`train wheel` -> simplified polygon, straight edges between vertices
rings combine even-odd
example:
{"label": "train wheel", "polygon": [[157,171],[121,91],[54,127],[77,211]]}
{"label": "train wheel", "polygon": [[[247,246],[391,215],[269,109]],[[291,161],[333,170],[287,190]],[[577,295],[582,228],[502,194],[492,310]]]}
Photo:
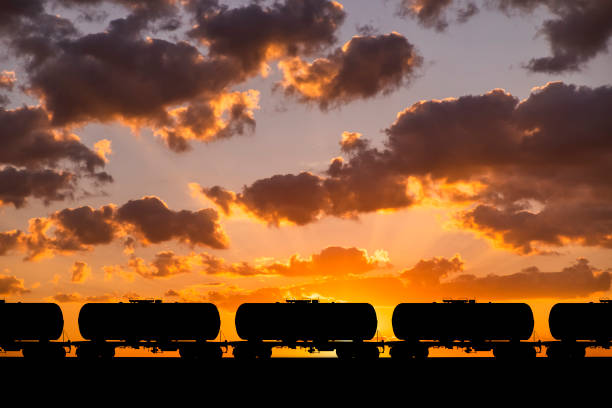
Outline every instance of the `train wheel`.
{"label": "train wheel", "polygon": [[109,360],[115,357],[115,348],[112,346],[104,346],[99,349],[98,354],[99,358],[106,360]]}
{"label": "train wheel", "polygon": [[261,347],[257,352],[257,357],[261,359],[270,359],[272,355],[272,349],[269,347]]}
{"label": "train wheel", "polygon": [[356,355],[357,358],[367,360],[374,360],[379,358],[379,351],[377,347],[372,345],[364,345],[358,349]]}
{"label": "train wheel", "polygon": [[577,345],[577,346],[572,347],[569,351],[569,357],[572,359],[576,359],[576,360],[580,359],[584,359],[586,354],[586,350],[585,347],[582,347]]}
{"label": "train wheel", "polygon": [[263,359],[267,359],[271,358],[272,354],[272,349],[268,347],[263,347],[258,351],[257,356],[257,357]]}
{"label": "train wheel", "polygon": [[189,345],[184,345],[179,348],[179,354],[181,358],[187,360],[191,360],[196,358],[195,348]]}
{"label": "train wheel", "polygon": [[537,353],[534,347],[528,346],[524,348],[522,355],[525,360],[532,360],[536,358],[537,354]]}
{"label": "train wheel", "polygon": [[61,360],[65,358],[66,356],[66,351],[64,347],[60,345],[56,344],[52,344],[47,347],[44,351],[44,356],[42,357],[55,360]]}
{"label": "train wheel", "polygon": [[93,360],[99,358],[99,354],[97,349],[96,348],[89,345],[79,345],[76,350],[76,357],[82,360]]}
{"label": "train wheel", "polygon": [[32,346],[26,346],[21,350],[22,352],[23,357],[27,359],[35,359],[39,357],[40,355],[40,351],[39,353],[38,347]]}
{"label": "train wheel", "polygon": [[349,347],[337,347],[335,351],[338,358],[338,359],[343,360],[347,360],[353,358],[354,354],[352,349]]}
{"label": "train wheel", "polygon": [[547,356],[549,359],[560,360],[569,358],[569,354],[567,348],[562,344],[553,344],[549,346],[548,345],[546,352]]}
{"label": "train wheel", "polygon": [[243,345],[239,345],[233,348],[233,355],[235,359],[245,361],[253,360],[256,358],[256,354],[252,348],[253,347]]}
{"label": "train wheel", "polygon": [[392,346],[390,349],[389,353],[391,358],[395,360],[404,360],[410,357],[405,347],[399,346]]}
{"label": "train wheel", "polygon": [[205,354],[208,359],[213,360],[218,360],[222,359],[223,353],[221,347],[220,347],[210,346],[212,347],[208,347]]}
{"label": "train wheel", "polygon": [[412,354],[415,359],[420,360],[426,360],[429,354],[429,350],[428,347],[418,347],[416,348],[415,348]]}

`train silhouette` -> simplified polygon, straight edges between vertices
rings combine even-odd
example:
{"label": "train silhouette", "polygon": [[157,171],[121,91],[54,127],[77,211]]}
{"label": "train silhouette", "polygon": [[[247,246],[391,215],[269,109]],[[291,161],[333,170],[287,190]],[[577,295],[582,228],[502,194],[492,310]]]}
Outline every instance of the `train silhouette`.
{"label": "train silhouette", "polygon": [[534,359],[537,351],[546,346],[547,356],[552,359],[576,359],[584,357],[586,348],[593,347],[611,348],[612,344],[612,302],[603,300],[598,303],[557,303],[550,310],[549,327],[554,341],[530,341],[534,327],[534,317],[530,307],[523,303],[477,303],[472,300],[445,300],[440,303],[401,303],[395,307],[392,317],[392,327],[397,341],[375,341],[378,323],[374,307],[366,303],[321,303],[316,300],[289,300],[285,303],[244,303],[238,309],[235,316],[235,325],[240,341],[214,341],[219,335],[221,323],[217,307],[211,303],[164,303],[158,300],[133,300],[128,303],[88,303],[82,306],[78,318],[78,326],[84,341],[58,341],[63,332],[64,321],[60,307],[53,303],[7,303],[0,300],[0,349],[7,351],[21,351],[25,358],[60,359],[66,356],[66,350],[76,346],[76,356],[81,359],[107,359],[115,356],[115,349],[120,347],[149,348],[155,351],[178,351],[183,359],[218,360],[231,346],[234,358],[245,360],[270,358],[274,347],[305,348],[310,352],[335,351],[339,359],[376,359],[387,346],[392,359],[425,359],[431,348],[460,348],[466,351],[491,351],[497,359]]}

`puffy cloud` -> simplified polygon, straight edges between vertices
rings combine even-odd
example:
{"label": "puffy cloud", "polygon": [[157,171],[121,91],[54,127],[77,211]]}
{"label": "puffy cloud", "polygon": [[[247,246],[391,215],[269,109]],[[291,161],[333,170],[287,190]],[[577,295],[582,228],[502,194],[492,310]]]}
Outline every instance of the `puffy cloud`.
{"label": "puffy cloud", "polygon": [[203,194],[209,197],[227,213],[231,214],[231,205],[237,204],[242,206],[259,218],[276,225],[285,220],[301,225],[313,222],[322,210],[328,207],[329,196],[323,185],[323,178],[312,174],[304,172],[297,175],[276,175],[270,178],[258,180],[250,186],[245,186],[243,192],[238,194],[225,190],[218,186],[202,189]]}
{"label": "puffy cloud", "polygon": [[299,57],[280,61],[279,66],[283,72],[283,79],[280,85],[286,93],[298,95],[301,100],[318,102],[322,109],[347,103],[356,99],[363,99],[389,93],[408,82],[414,77],[416,69],[421,65],[422,59],[417,53],[413,45],[400,34],[394,32],[386,35],[366,36],[355,36],[342,47],[337,49],[325,58],[319,58],[310,63],[304,61]]}
{"label": "puffy cloud", "polygon": [[[31,292],[30,290],[25,288],[23,280],[16,277],[3,274],[0,274],[0,295],[18,295],[25,294]],[[9,271],[6,269],[5,273]]]}
{"label": "puffy cloud", "polygon": [[218,221],[218,214],[212,209],[174,211],[168,208],[165,203],[158,198],[149,196],[138,200],[132,200],[120,207],[110,204],[97,209],[86,206],[58,211],[45,218],[34,218],[30,220],[28,232],[10,231],[0,233],[0,254],[5,254],[11,250],[27,251],[27,259],[32,260],[55,255],[90,250],[97,245],[108,244],[129,234],[140,243],[144,245],[172,240],[177,240],[192,246],[205,246],[219,249],[228,247],[228,240]]}
{"label": "puffy cloud", "polygon": [[[405,178],[394,175],[381,173],[374,168],[364,168],[354,173],[345,172],[332,177],[324,177],[305,172],[297,174],[275,175],[269,178],[257,180],[251,186],[245,186],[242,192],[236,193],[226,190],[221,187],[203,188],[201,191],[221,208],[226,214],[231,215],[233,206],[239,207],[258,218],[276,226],[284,222],[300,225],[312,223],[324,216],[331,215],[346,218],[355,218],[359,213],[376,211],[382,209],[397,209],[413,205],[413,198],[406,193],[407,187]],[[330,167],[332,172],[340,162],[336,158]]]}
{"label": "puffy cloud", "polygon": [[105,163],[101,156],[81,143],[76,135],[54,129],[46,112],[42,108],[25,106],[11,110],[0,108],[0,138],[3,148],[0,152],[0,163],[33,168],[42,166],[57,167],[59,161],[65,160],[82,165],[85,170],[93,173],[97,167],[103,167]]}
{"label": "puffy cloud", "polygon": [[216,275],[218,274],[234,276],[248,276],[263,275],[269,272],[264,268],[259,268],[245,261],[233,263],[228,263],[222,258],[207,254],[199,254],[199,260],[201,264],[203,273],[211,275]]}
{"label": "puffy cloud", "polygon": [[0,205],[12,204],[15,208],[20,208],[24,206],[28,198],[32,197],[42,199],[46,205],[53,201],[59,201],[69,198],[73,198],[74,192],[74,174],[66,172],[57,172],[49,169],[41,170],[20,170],[13,167],[7,167],[0,170]]}
{"label": "puffy cloud", "polygon": [[290,277],[325,277],[355,275],[390,266],[387,253],[382,250],[375,251],[374,255],[369,255],[367,251],[359,248],[327,247],[317,254],[304,258],[297,254],[292,255],[286,262],[274,261],[261,262],[255,265],[245,262],[228,264],[223,259],[208,255],[202,254],[202,259],[205,266],[204,273],[209,274],[224,274],[245,276],[260,275],[274,275]]}
{"label": "puffy cloud", "polygon": [[398,9],[398,14],[405,17],[406,16],[417,19],[420,24],[428,28],[433,28],[440,32],[445,30],[449,25],[447,13],[450,8],[455,13],[457,22],[461,23],[465,22],[479,11],[478,7],[474,2],[465,0],[401,0]]}
{"label": "puffy cloud", "polygon": [[413,285],[430,285],[438,283],[442,279],[447,277],[451,274],[463,271],[464,263],[459,255],[455,255],[453,258],[449,259],[442,257],[438,257],[427,260],[420,260],[416,265],[411,268],[407,269],[401,273],[400,277],[409,281]]}
{"label": "puffy cloud", "polygon": [[303,257],[298,254],[292,255],[286,262],[270,259],[249,262],[245,261],[232,263],[228,262],[222,258],[206,253],[192,253],[188,255],[178,255],[171,251],[165,251],[157,253],[153,261],[148,263],[143,258],[133,257],[129,260],[127,267],[117,265],[103,267],[107,276],[118,275],[128,280],[134,280],[134,273],[148,279],[167,278],[180,274],[196,271],[206,275],[251,276],[317,277],[325,277],[357,275],[378,269],[390,267],[387,251],[376,250],[373,255],[369,255],[367,250],[358,248],[328,247],[319,252],[308,257]]}
{"label": "puffy cloud", "polygon": [[[190,149],[190,140],[208,141],[249,133],[255,127],[254,110],[258,109],[259,93],[254,90],[235,92],[229,89],[255,75],[268,59],[310,54],[336,42],[334,33],[345,17],[341,4],[326,0],[289,0],[266,7],[256,4],[231,9],[214,1],[188,1],[158,0],[150,2],[138,0],[40,0],[21,5],[2,6],[0,16],[11,29],[0,29],[0,33],[15,52],[27,60],[25,88],[41,99],[43,111],[54,127],[70,127],[92,122],[106,122],[119,121],[133,128],[149,127],[173,150],[179,152]],[[49,14],[46,9],[56,5],[88,12],[104,3],[117,3],[127,9],[129,15],[111,21],[104,32],[81,34],[70,20]],[[179,6],[186,6],[197,23],[189,32],[191,37],[199,39],[207,45],[208,55],[204,55],[194,46],[184,41],[173,42],[157,38],[143,37],[144,30],[173,30],[181,26]]]}
{"label": "puffy cloud", "polygon": [[305,260],[296,255],[292,256],[286,264],[276,262],[266,267],[270,272],[284,276],[336,276],[359,275],[373,270],[390,266],[388,262],[388,256],[386,252],[381,250],[377,251],[371,257],[366,250],[354,247],[346,248],[333,246],[323,249],[319,254],[315,254]]}
{"label": "puffy cloud", "polygon": [[24,234],[20,231],[15,230],[13,231],[0,232],[0,255],[4,255],[8,252],[19,246],[22,238]]}
{"label": "puffy cloud", "polygon": [[94,144],[94,150],[98,156],[102,158],[104,162],[108,162],[108,160],[107,156],[111,154],[112,154],[112,152],[111,141],[107,139],[102,139],[100,140]]}
{"label": "puffy cloud", "polygon": [[184,242],[190,245],[200,245],[222,250],[228,246],[228,239],[218,223],[218,213],[212,209],[203,209],[196,211],[183,210],[179,211],[170,210],[163,201],[156,197],[145,197],[138,200],[130,200],[118,209],[116,215],[117,221],[128,226],[132,233],[139,237],[143,243],[157,243],[174,239]]}
{"label": "puffy cloud", "polygon": [[49,58],[30,72],[30,89],[41,97],[52,116],[53,125],[62,126],[93,121],[104,122],[119,120],[133,127],[150,126],[173,150],[180,151],[187,149],[189,139],[209,140],[243,133],[253,126],[253,109],[257,108],[258,93],[254,92],[228,92],[227,87],[242,82],[245,74],[227,60],[204,58],[195,47],[184,42],[174,43],[159,39],[144,39],[137,37],[126,37],[120,32],[111,30],[103,33],[90,34],[73,40],[63,42],[55,57]]}
{"label": "puffy cloud", "polygon": [[180,293],[172,289],[170,289],[164,293],[164,297],[179,297],[180,295]]}
{"label": "puffy cloud", "polygon": [[489,237],[498,245],[523,253],[537,252],[572,242],[590,246],[610,247],[612,236],[612,186],[608,180],[612,170],[612,120],[607,113],[612,107],[612,87],[589,88],[555,82],[536,89],[523,101],[498,88],[485,94],[419,102],[399,113],[395,122],[386,131],[385,149],[372,148],[360,134],[344,132],[341,148],[349,159],[334,158],[323,176],[308,173],[277,175],[256,181],[237,193],[219,187],[203,188],[202,192],[228,214],[236,207],[275,226],[285,221],[301,226],[330,215],[348,218],[367,212],[400,209],[431,202],[446,204],[458,203],[471,206],[456,215],[456,225]]}
{"label": "puffy cloud", "polygon": [[589,60],[593,58],[598,54],[607,51],[609,41],[612,36],[612,4],[606,0],[574,1],[570,0],[498,0],[500,7],[504,10],[515,8],[524,11],[530,11],[541,5],[546,7],[557,17],[543,22],[540,31],[548,40],[552,52],[552,56],[531,59],[527,66],[529,70],[537,72],[558,73],[566,71],[577,71]]}
{"label": "puffy cloud", "polygon": [[252,290],[242,290],[238,288],[229,288],[226,290],[215,290],[211,291],[209,287],[203,286],[198,287],[193,287],[178,291],[179,297],[182,301],[205,301],[214,303],[217,307],[228,310],[235,310],[243,303],[249,303],[253,302],[262,303],[270,303],[282,301],[288,297],[289,293],[279,288],[264,288]]}
{"label": "puffy cloud", "polygon": [[[0,170],[0,204],[12,204],[18,208],[24,206],[30,197],[42,199],[44,203],[72,198],[77,188],[77,180],[85,176],[94,180],[95,184],[110,182],[113,177],[98,169],[106,165],[103,157],[80,142],[77,136],[68,132],[55,130],[51,124],[46,112],[42,108],[24,106],[13,110],[0,109],[0,142],[3,147],[0,152],[0,164],[9,165]],[[61,170],[62,162],[73,163],[71,171]]]}
{"label": "puffy cloud", "polygon": [[[176,29],[180,23],[177,15],[179,11],[176,0],[53,0],[57,3],[68,8],[74,8],[78,7],[86,18],[96,14],[92,13],[94,7],[105,3],[118,4],[126,8],[131,13],[124,19],[115,20],[110,24],[114,29],[119,29],[128,34],[147,28],[151,28],[156,31],[161,30],[167,30],[172,31]],[[156,26],[150,27],[152,22],[157,22]]]}
{"label": "puffy cloud", "polygon": [[[390,92],[410,80],[420,62],[412,44],[398,34],[356,37],[326,57],[307,63],[299,58],[322,52],[336,42],[335,34],[345,17],[342,5],[331,0],[284,0],[267,5],[257,2],[231,8],[213,0],[157,0],[149,2],[138,0],[28,0],[22,5],[3,5],[0,14],[6,28],[0,29],[0,36],[25,63],[24,90],[40,99],[39,117],[44,116],[47,129],[69,128],[93,122],[120,122],[134,129],[148,127],[176,153],[188,150],[193,140],[209,141],[251,133],[255,125],[254,111],[258,109],[259,92],[255,90],[235,91],[231,89],[266,70],[269,61],[280,60],[285,74],[282,85],[287,93],[296,94],[301,101],[314,101],[323,107],[340,105],[359,98],[367,98]],[[111,21],[104,32],[82,34],[70,20],[49,13],[47,9],[65,8],[92,13],[105,2],[121,5],[128,15]],[[206,55],[188,42],[147,37],[144,33],[178,29],[181,24],[181,7],[185,8],[195,23],[187,35],[207,46]],[[97,165],[103,165],[108,150],[96,148]]]}
{"label": "puffy cloud", "polygon": [[243,302],[276,302],[291,298],[315,298],[354,302],[367,302],[380,306],[393,306],[403,302],[423,302],[440,301],[447,298],[470,298],[479,301],[490,301],[545,298],[564,299],[593,296],[609,290],[612,270],[603,271],[590,265],[587,259],[578,259],[575,264],[556,272],[544,272],[535,267],[531,267],[516,273],[505,275],[492,274],[478,277],[470,274],[460,274],[451,278],[443,275],[462,272],[457,256],[451,259],[437,258],[421,261],[406,271],[417,271],[421,279],[413,281],[414,276],[389,276],[341,277],[310,283],[281,287],[267,287],[254,290],[246,290],[235,287],[230,287],[214,290],[204,286],[187,288],[173,292],[178,298],[213,302],[222,308],[234,310]]}
{"label": "puffy cloud", "polygon": [[242,7],[232,8],[220,5],[217,0],[191,0],[187,6],[193,13],[196,24],[189,33],[193,38],[199,39],[208,46],[210,54],[214,56],[226,56],[236,59],[245,72],[259,71],[268,60],[300,54],[311,54],[336,42],[335,32],[345,19],[343,7],[335,1],[323,0],[287,0],[266,6],[254,2]]}
{"label": "puffy cloud", "polygon": [[71,293],[58,293],[52,296],[51,299],[60,303],[81,303],[92,302],[99,303],[116,302],[122,299],[125,300],[139,298],[139,296],[135,294],[130,294],[120,295],[109,293],[98,295],[84,296],[75,291]]}
{"label": "puffy cloud", "polygon": [[135,257],[131,259],[128,264],[133,271],[139,275],[147,279],[164,278],[169,278],[176,275],[191,272],[194,265],[192,259],[194,258],[187,256],[177,256],[171,251],[164,251],[156,254],[154,260],[147,265],[142,258]]}
{"label": "puffy cloud", "polygon": [[[489,0],[482,3],[511,15],[514,10],[531,13],[540,6],[545,7],[553,14],[554,18],[545,20],[539,30],[546,38],[550,45],[552,56],[532,58],[525,68],[535,72],[557,73],[579,70],[588,61],[600,53],[607,51],[609,40],[612,35],[612,4],[607,0],[590,0],[586,1],[564,0]],[[461,0],[401,0],[399,9],[401,15],[417,18],[420,24],[426,27],[432,27],[440,31],[444,30],[448,25],[446,14],[449,9],[456,9],[457,21],[464,22],[477,12],[478,8],[475,3]]]}
{"label": "puffy cloud", "polygon": [[[2,70],[4,71],[0,71],[0,90],[5,90],[9,91],[13,90],[14,85],[16,81],[16,77],[14,71]],[[0,103],[7,103],[7,99],[0,94]]]}
{"label": "puffy cloud", "polygon": [[566,298],[585,297],[610,290],[611,276],[610,270],[602,271],[590,265],[588,259],[580,258],[574,265],[564,268],[558,272],[542,272],[536,267],[527,268],[517,273],[506,275],[496,275],[492,274],[484,277],[477,277],[473,275],[461,275],[454,279],[441,285],[443,290],[457,297],[494,298],[502,299],[515,298]]}
{"label": "puffy cloud", "polygon": [[[124,5],[131,13],[126,17],[111,21],[105,32],[81,35],[69,20],[46,14],[42,0],[31,10],[19,7],[8,10],[13,30],[0,31],[14,50],[29,61],[26,67],[28,91],[41,99],[45,115],[51,118],[50,124],[57,127],[68,127],[90,122],[120,121],[134,128],[149,126],[175,151],[183,151],[189,148],[189,139],[212,140],[249,132],[254,126],[253,110],[257,108],[258,95],[257,91],[231,92],[227,89],[248,79],[247,73],[224,57],[205,58],[197,48],[183,41],[173,42],[141,36],[141,31],[149,27],[152,21],[161,20],[159,28],[168,29],[180,23],[176,18],[178,2],[161,0],[151,2],[123,0],[111,1]],[[61,0],[60,5],[71,8],[88,9],[105,1]]]}
{"label": "puffy cloud", "polygon": [[71,282],[76,283],[84,283],[91,275],[91,269],[86,262],[76,261],[73,265],[71,269]]}

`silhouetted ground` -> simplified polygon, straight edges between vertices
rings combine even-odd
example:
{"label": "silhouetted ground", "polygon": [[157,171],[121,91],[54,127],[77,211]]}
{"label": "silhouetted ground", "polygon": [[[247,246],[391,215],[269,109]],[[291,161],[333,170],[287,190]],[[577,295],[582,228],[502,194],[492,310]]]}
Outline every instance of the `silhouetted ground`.
{"label": "silhouetted ground", "polygon": [[567,398],[579,398],[581,406],[597,399],[598,394],[608,399],[612,368],[612,358],[589,358],[576,362],[555,362],[542,357],[530,362],[502,362],[489,358],[430,358],[425,361],[398,362],[385,357],[372,362],[354,361],[341,361],[331,358],[276,358],[266,361],[241,362],[227,357],[216,363],[187,362],[177,358],[122,358],[102,362],[88,363],[72,358],[56,363],[37,363],[18,358],[0,358],[1,383],[6,395],[20,387],[35,393],[48,387],[53,390],[52,399],[69,402],[75,396],[80,406],[97,406],[101,403],[142,406],[158,406],[161,401],[174,401],[171,406],[206,406],[217,400],[220,406],[267,404],[287,407],[308,405],[365,406],[365,401],[377,401],[378,405],[409,406],[427,406],[477,404],[491,406],[523,405],[565,403]]}

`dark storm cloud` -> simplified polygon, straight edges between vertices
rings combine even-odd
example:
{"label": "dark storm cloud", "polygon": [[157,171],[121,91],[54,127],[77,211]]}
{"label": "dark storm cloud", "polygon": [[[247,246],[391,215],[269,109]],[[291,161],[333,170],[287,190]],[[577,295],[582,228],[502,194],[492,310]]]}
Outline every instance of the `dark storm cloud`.
{"label": "dark storm cloud", "polygon": [[279,85],[284,88],[286,94],[295,94],[302,100],[307,102],[312,101],[319,103],[322,109],[347,103],[356,99],[365,99],[381,94],[387,94],[407,83],[414,77],[416,69],[421,65],[422,59],[417,53],[413,45],[397,32],[384,35],[370,36],[355,36],[341,48],[337,49],[325,58],[318,58],[310,64],[297,57],[279,62],[283,74],[283,80]]}
{"label": "dark storm cloud", "polygon": [[212,209],[172,211],[158,197],[145,197],[138,200],[132,200],[120,207],[110,204],[97,209],[86,206],[58,211],[45,218],[36,218],[30,219],[28,232],[10,231],[0,233],[0,254],[5,254],[12,250],[27,252],[27,259],[34,260],[58,254],[92,250],[94,246],[106,244],[119,240],[130,234],[143,245],[174,240],[193,246],[203,246],[219,249],[228,247],[228,239],[218,222],[218,214]]}
{"label": "dark storm cloud", "polygon": [[[535,89],[524,102],[499,89],[480,95],[471,95],[453,99],[422,101],[399,113],[395,122],[386,130],[387,136],[384,149],[371,148],[368,142],[355,133],[344,132],[341,147],[349,159],[335,158],[323,176],[307,173],[280,175],[258,180],[237,193],[220,188],[203,189],[203,193],[229,214],[235,206],[273,225],[286,221],[301,225],[313,222],[325,215],[353,217],[366,212],[404,208],[432,199],[444,203],[460,202],[473,204],[472,208],[456,214],[458,226],[482,233],[500,245],[522,253],[538,252],[541,246],[561,246],[571,242],[592,246],[610,247],[612,236],[612,186],[609,176],[612,172],[612,118],[608,113],[612,108],[612,87],[578,87],[557,82]],[[411,180],[418,182],[418,190],[410,189]]]}
{"label": "dark storm cloud", "polygon": [[208,46],[210,54],[214,56],[228,56],[237,59],[244,70],[248,72],[260,69],[269,59],[313,53],[336,42],[335,32],[346,17],[342,6],[338,3],[327,0],[287,0],[267,6],[254,2],[242,7],[232,8],[220,4],[215,0],[190,0],[187,7],[192,11],[197,24],[188,34],[194,38],[200,39]]}
{"label": "dark storm cloud", "polygon": [[[535,72],[558,73],[580,70],[588,61],[600,53],[607,51],[612,33],[612,3],[608,0],[485,0],[481,3],[493,8],[501,10],[510,15],[515,11],[530,13],[539,7],[546,7],[554,17],[543,22],[539,30],[549,43],[552,55],[548,57],[533,58],[526,64],[526,68]],[[457,21],[463,22],[476,13],[478,9],[475,3],[463,3],[458,0],[402,0],[400,4],[400,14],[418,19],[419,23],[426,27],[432,27],[441,32],[449,25],[445,13],[455,5],[460,7],[457,11]]]}

